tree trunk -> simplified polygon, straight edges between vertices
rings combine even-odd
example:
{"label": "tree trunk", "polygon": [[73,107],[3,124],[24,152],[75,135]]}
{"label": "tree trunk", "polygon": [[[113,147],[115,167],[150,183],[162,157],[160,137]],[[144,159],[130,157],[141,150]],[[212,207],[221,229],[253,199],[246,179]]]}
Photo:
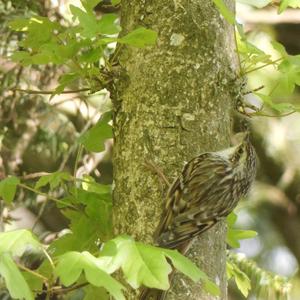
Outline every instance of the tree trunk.
{"label": "tree trunk", "polygon": [[[120,76],[116,86],[116,92],[114,96],[114,133],[115,137],[114,156],[114,218],[116,233],[129,234],[137,240],[151,243],[154,230],[159,222],[167,187],[162,185],[160,179],[145,167],[145,162],[150,161],[162,169],[171,182],[179,173],[185,162],[202,152],[219,150],[228,147],[231,129],[231,116],[233,101],[230,93],[232,81],[236,76],[238,66],[235,48],[234,29],[220,15],[212,1],[204,0],[178,0],[162,1],[122,0],[121,20],[124,34],[141,25],[154,30],[158,33],[157,46],[141,49],[122,47],[119,53]],[[221,298],[207,295],[199,283],[195,284],[180,274],[176,275],[172,289],[168,294],[168,299],[226,299],[225,240],[226,227],[224,223],[220,223],[195,240],[187,255],[220,286]],[[227,5],[233,9],[235,1],[227,0]],[[137,299],[133,294],[127,299]]]}

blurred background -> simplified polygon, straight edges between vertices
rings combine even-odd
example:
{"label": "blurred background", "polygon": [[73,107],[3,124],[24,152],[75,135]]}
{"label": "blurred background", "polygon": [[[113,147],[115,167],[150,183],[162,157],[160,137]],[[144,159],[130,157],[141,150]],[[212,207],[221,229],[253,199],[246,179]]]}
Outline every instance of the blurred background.
{"label": "blurred background", "polygon": [[[55,89],[60,75],[64,72],[64,68],[57,66],[37,66],[26,68],[9,60],[9,56],[22,38],[22,34],[11,31],[8,27],[8,22],[17,17],[30,17],[35,14],[48,17],[53,20],[59,20],[63,25],[72,22],[68,9],[69,4],[79,5],[79,1],[57,0],[48,1],[44,0],[14,0],[0,2],[0,32],[1,36],[0,51],[0,180],[10,174],[15,174],[28,180],[37,178],[40,172],[51,172],[66,169],[72,172],[77,150],[74,140],[92,124],[97,121],[102,112],[107,111],[111,105],[108,92],[103,90],[91,96],[83,92],[78,93],[76,84],[68,87],[69,93],[57,95],[50,100],[51,92],[47,92]],[[282,276],[290,278],[292,285],[290,299],[295,300],[300,299],[300,276],[298,269],[300,258],[300,116],[296,113],[283,117],[277,117],[269,111],[273,117],[252,117],[253,140],[259,159],[259,170],[256,183],[248,200],[241,203],[237,210],[238,215],[237,228],[256,230],[258,237],[241,241],[241,246],[237,251],[256,261],[258,266]],[[300,53],[300,10],[288,9],[283,13],[278,15],[276,5],[268,5],[262,8],[253,8],[246,4],[237,3],[237,19],[243,26],[248,39],[257,47],[277,58],[278,54],[271,45],[271,40],[276,40],[283,44],[289,54],[296,55]],[[46,201],[45,197],[22,191],[18,195],[17,203],[11,211],[1,206],[0,229],[31,228],[46,241],[67,226],[66,221],[53,204]],[[255,89],[263,85],[262,93],[272,93],[273,101],[300,104],[299,88],[291,95],[286,95],[285,90],[275,85],[278,74],[274,67],[270,66],[249,74],[247,90]],[[82,167],[77,171],[92,175],[101,183],[112,183],[112,165],[111,161],[112,141],[108,139],[105,151],[101,153],[84,153]],[[101,14],[113,12],[118,13],[118,8],[111,7],[109,1],[102,1],[96,8],[96,13]],[[245,299],[234,285],[230,285],[229,298],[233,300]],[[248,299],[276,299],[258,292],[249,294]],[[250,102],[262,105],[256,95],[249,93],[246,98]],[[35,90],[43,90],[45,94],[35,94]],[[260,4],[265,5],[264,1],[255,1]]]}

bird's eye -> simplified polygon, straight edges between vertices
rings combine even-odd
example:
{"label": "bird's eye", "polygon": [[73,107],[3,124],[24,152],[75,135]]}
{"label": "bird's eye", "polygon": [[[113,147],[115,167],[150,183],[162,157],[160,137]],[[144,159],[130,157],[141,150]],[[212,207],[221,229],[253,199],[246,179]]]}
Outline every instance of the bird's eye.
{"label": "bird's eye", "polygon": [[238,151],[238,154],[242,155],[243,153],[243,149],[241,147]]}

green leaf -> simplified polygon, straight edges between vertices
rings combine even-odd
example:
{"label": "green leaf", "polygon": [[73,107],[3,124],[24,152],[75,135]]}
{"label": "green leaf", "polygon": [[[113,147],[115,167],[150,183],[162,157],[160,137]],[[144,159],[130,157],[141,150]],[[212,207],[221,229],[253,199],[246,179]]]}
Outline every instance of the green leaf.
{"label": "green leaf", "polygon": [[288,53],[287,53],[285,48],[284,45],[283,45],[280,43],[276,41],[271,41],[271,43],[274,49],[278,51],[282,56],[283,57],[288,57]]}
{"label": "green leaf", "polygon": [[143,285],[154,288],[167,290],[169,287],[168,275],[171,273],[172,269],[168,263],[163,252],[158,248],[148,245],[144,245],[140,243],[135,243],[132,239],[125,237],[120,237],[114,240],[117,246],[118,250],[116,261],[120,261],[122,270],[127,281],[133,288],[137,288]]}
{"label": "green leaf", "polygon": [[171,260],[174,267],[181,272],[190,278],[195,282],[199,281],[200,279],[204,280],[208,280],[208,279],[207,275],[203,272],[191,261],[176,250],[170,250],[161,248],[162,252]]}
{"label": "green leaf", "polygon": [[95,223],[95,220],[90,218],[81,212],[68,211],[63,213],[71,220],[70,228],[72,232],[62,236],[51,244],[49,251],[55,255],[60,255],[68,251],[80,251],[87,250],[93,252],[98,250],[97,243],[102,235],[102,229],[97,221]]}
{"label": "green leaf", "polygon": [[238,218],[236,213],[235,212],[231,212],[227,217],[226,220],[228,227],[234,227],[232,226],[236,223],[237,219]]}
{"label": "green leaf", "polygon": [[52,94],[51,98],[55,95],[59,94],[63,92],[66,86],[67,86],[71,83],[80,78],[81,75],[77,73],[71,72],[73,73],[67,73],[62,75],[59,79],[59,85],[55,88],[55,92]]}
{"label": "green leaf", "polygon": [[232,262],[227,261],[226,265],[227,269],[227,275],[228,279],[231,279],[233,277],[236,283],[238,288],[245,297],[247,297],[250,289],[251,289],[251,285],[249,277],[242,271],[239,269],[237,265]]}
{"label": "green leaf", "polygon": [[192,262],[187,258],[181,254],[176,250],[174,250],[162,249],[166,256],[171,260],[174,267],[181,272],[190,278],[195,282],[196,282],[200,280],[204,281],[204,286],[206,291],[213,295],[219,295],[220,293],[219,287],[213,282],[209,280],[208,276],[202,271]]}
{"label": "green leaf", "polygon": [[283,11],[287,9],[287,7],[298,8],[300,7],[300,0],[282,0],[279,7],[278,12],[279,14],[283,12]]}
{"label": "green leaf", "polygon": [[22,229],[18,230],[5,232],[0,233],[0,254],[4,252],[11,252],[13,256],[22,256],[26,249],[27,250],[31,248],[36,249],[40,249],[42,246],[29,230]]}
{"label": "green leaf", "polygon": [[[109,273],[115,272],[117,269],[121,268],[127,281],[133,288],[137,288],[143,285],[153,288],[165,290],[169,288],[169,282],[168,277],[172,270],[166,258],[170,259],[175,268],[176,268],[195,281],[202,279],[204,283],[209,282],[207,275],[200,270],[191,262],[177,251],[173,250],[165,249],[144,244],[135,241],[129,237],[125,236],[119,236],[105,244],[98,259],[98,264]],[[213,289],[217,290],[219,288],[213,283],[211,282],[207,284],[213,291]]]}
{"label": "green leaf", "polygon": [[92,222],[97,229],[98,237],[102,237],[102,240],[106,240],[111,235],[112,229],[112,202],[111,193],[105,193],[104,190],[100,193],[89,192],[84,190],[78,189],[77,192],[77,201],[86,205],[85,212],[90,222]]}
{"label": "green leaf", "polygon": [[79,22],[81,27],[83,30],[82,34],[86,37],[90,38],[95,36],[95,32],[97,27],[97,21],[94,15],[90,12],[86,12],[80,9],[80,8],[73,5],[70,5],[70,10],[73,15],[74,19],[76,19],[77,18]]}
{"label": "green leaf", "polygon": [[218,286],[213,282],[209,280],[205,280],[204,283],[204,289],[210,294],[214,296],[220,296],[220,290]]}
{"label": "green leaf", "polygon": [[28,25],[27,35],[25,39],[20,42],[19,45],[28,48],[35,50],[38,50],[43,44],[48,43],[53,39],[55,29],[57,31],[61,30],[61,26],[56,22],[51,22],[48,18],[44,17],[36,16],[31,18],[30,19]]}
{"label": "green leaf", "polygon": [[278,91],[285,95],[287,94],[291,94],[294,90],[295,89],[295,85],[300,85],[300,55],[295,55],[297,56],[289,56],[282,61],[278,67],[278,70],[281,74],[278,85],[274,91],[272,92],[274,93]]}
{"label": "green leaf", "polygon": [[109,273],[115,272],[117,269],[121,268],[124,274],[126,281],[135,289],[143,285],[150,287],[166,290],[169,288],[168,276],[172,270],[165,257],[164,253],[158,248],[134,242],[130,237],[120,236],[105,244],[103,251],[102,250],[98,259],[98,264]]}
{"label": "green leaf", "polygon": [[157,34],[155,31],[140,27],[129,33],[125,36],[121,38],[118,39],[118,42],[121,43],[126,44],[140,48],[145,48],[143,47],[154,45],[157,39]]}
{"label": "green leaf", "polygon": [[114,5],[114,6],[119,4],[121,1],[122,0],[111,0],[112,5]]}
{"label": "green leaf", "polygon": [[83,300],[100,300],[98,299],[105,300],[109,300],[109,295],[105,289],[104,288],[100,288],[90,285],[86,287],[84,287],[84,290],[85,296]]}
{"label": "green leaf", "polygon": [[95,6],[103,0],[81,0],[82,5],[85,9],[88,12],[92,12]]}
{"label": "green leaf", "polygon": [[43,279],[34,275],[31,273],[24,271],[23,270],[22,274],[25,280],[29,286],[30,290],[34,292],[35,295],[42,291],[43,287]]}
{"label": "green leaf", "polygon": [[[245,62],[243,68],[245,69],[244,72],[248,72],[252,70],[256,64],[270,64],[272,63],[271,56],[260,49],[248,41],[242,27],[238,23],[237,27],[239,34],[238,38],[237,36],[238,48],[239,54],[242,56]],[[249,66],[248,68],[246,67]]]}
{"label": "green leaf", "polygon": [[103,55],[103,48],[101,47],[96,47],[98,48],[93,48],[86,51],[81,54],[78,60],[79,62],[83,62],[92,63],[99,61],[99,60]]}
{"label": "green leaf", "polygon": [[14,262],[11,256],[11,254],[7,253],[4,253],[0,254],[0,273],[3,278],[4,278],[6,286],[12,298],[17,299],[34,300],[34,296],[29,287],[22,274]]}
{"label": "green leaf", "polygon": [[235,18],[234,14],[230,11],[226,5],[223,0],[213,0],[214,3],[218,9],[220,13],[225,19],[227,22],[233,25],[235,22]]}
{"label": "green leaf", "polygon": [[239,240],[252,238],[256,236],[257,236],[257,232],[249,230],[243,230],[235,229],[233,228],[237,220],[237,216],[233,211],[226,219],[227,224],[228,228],[226,236],[226,243],[233,248],[239,248],[240,246]]}
{"label": "green leaf", "polygon": [[99,287],[104,287],[115,299],[120,300],[125,299],[121,289],[125,289],[121,284],[100,268],[97,263],[97,258],[96,258],[88,252],[86,251],[81,253],[77,252],[68,252],[58,258],[58,264],[55,270],[55,274],[59,277],[63,285],[69,286],[76,282],[79,278],[83,270],[87,281],[93,285]]}
{"label": "green leaf", "polygon": [[245,239],[249,239],[257,236],[257,232],[250,230],[244,230],[232,229],[228,229],[226,237],[226,241],[231,247],[235,248],[239,248],[240,246],[239,240]]}
{"label": "green leaf", "polygon": [[89,187],[92,186],[91,190],[95,191],[97,192],[91,192],[77,188],[71,200],[74,203],[84,205],[84,212],[67,210],[62,213],[70,220],[70,229],[72,233],[67,234],[61,237],[52,243],[49,250],[56,255],[60,255],[67,251],[80,251],[87,250],[93,252],[98,250],[97,242],[99,242],[99,238],[104,241],[110,238],[112,230],[112,203],[110,187],[94,183],[96,184],[83,183]]}
{"label": "green leaf", "polygon": [[104,141],[107,139],[112,137],[112,128],[108,123],[111,119],[111,112],[105,112],[95,126],[90,129],[85,133],[81,136],[79,138],[79,142],[83,144],[87,150],[94,152],[100,152],[104,150]]}
{"label": "green leaf", "polygon": [[15,196],[17,186],[20,182],[20,181],[17,177],[13,176],[10,176],[1,181],[0,182],[0,197],[2,197],[7,204],[10,204],[13,200]]}
{"label": "green leaf", "polygon": [[11,60],[15,62],[19,62],[24,66],[30,65],[32,63],[31,58],[31,56],[29,52],[25,51],[15,51],[10,57]]}
{"label": "green leaf", "polygon": [[82,186],[83,190],[90,192],[96,193],[100,195],[111,195],[111,185],[105,185],[97,183],[93,177],[88,175],[83,175],[83,179]]}
{"label": "green leaf", "polygon": [[117,16],[118,15],[112,14],[106,14],[102,16],[102,17],[98,22],[98,32],[102,34],[109,35],[115,34],[119,33],[121,28],[116,24]]}
{"label": "green leaf", "polygon": [[41,177],[40,177],[35,186],[35,189],[38,189],[49,184],[50,186],[50,190],[52,190],[59,186],[63,181],[70,181],[72,180],[72,176],[69,173],[65,172],[58,171]]}
{"label": "green leaf", "polygon": [[30,19],[18,18],[20,19],[16,19],[9,22],[8,24],[10,28],[16,31],[27,31],[30,24]]}

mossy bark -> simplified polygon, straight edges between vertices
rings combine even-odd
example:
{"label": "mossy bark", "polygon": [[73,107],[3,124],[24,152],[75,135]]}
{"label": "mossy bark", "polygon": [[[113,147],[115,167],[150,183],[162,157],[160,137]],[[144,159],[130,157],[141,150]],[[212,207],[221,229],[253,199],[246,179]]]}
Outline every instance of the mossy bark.
{"label": "mossy bark", "polygon": [[[121,46],[118,59],[120,72],[118,79],[115,83],[116,89],[113,95],[114,109],[114,134],[115,138],[114,155],[114,220],[117,233],[128,234],[138,240],[151,243],[154,230],[160,218],[166,190],[162,186],[159,178],[145,167],[145,162],[150,161],[161,168],[170,181],[178,175],[185,162],[202,152],[219,150],[228,147],[231,130],[231,115],[233,102],[230,91],[232,81],[236,76],[238,66],[236,53],[233,27],[222,18],[212,2],[207,0],[172,0],[166,1],[122,0],[121,24],[124,34],[142,25],[159,33],[156,46],[143,49]],[[221,297],[208,296],[199,283],[195,284],[180,274],[176,275],[173,288],[168,294],[168,299],[226,299],[225,244],[226,225],[222,222],[195,240],[188,254],[221,288]],[[233,9],[233,0],[227,0],[227,5]],[[137,299],[132,294],[128,299]]]}

